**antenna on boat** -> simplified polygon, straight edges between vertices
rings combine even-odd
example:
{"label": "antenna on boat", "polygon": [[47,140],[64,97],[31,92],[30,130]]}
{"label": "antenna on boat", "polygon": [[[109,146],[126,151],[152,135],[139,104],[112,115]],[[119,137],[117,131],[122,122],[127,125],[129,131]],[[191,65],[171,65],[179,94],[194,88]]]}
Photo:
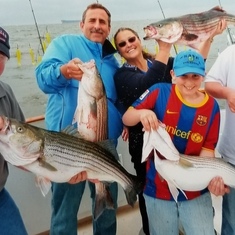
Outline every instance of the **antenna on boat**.
{"label": "antenna on boat", "polygon": [[32,12],[34,18],[35,24],[37,31],[39,39],[43,54],[44,54],[44,49],[40,34],[37,23],[35,15],[33,9],[31,2],[31,0],[29,0],[30,5]]}
{"label": "antenna on boat", "polygon": [[[163,10],[161,4],[159,0],[158,1],[158,3],[161,10],[162,14],[165,20],[165,18],[166,18]],[[177,50],[174,44],[173,46],[176,54],[178,54]]]}
{"label": "antenna on boat", "polygon": [[[227,33],[229,44],[232,45],[230,44],[235,44],[235,40],[234,42],[233,37],[231,34],[230,28],[226,27],[227,31],[228,35]],[[219,1],[219,4],[222,10],[222,5],[220,1],[221,0],[217,0]]]}

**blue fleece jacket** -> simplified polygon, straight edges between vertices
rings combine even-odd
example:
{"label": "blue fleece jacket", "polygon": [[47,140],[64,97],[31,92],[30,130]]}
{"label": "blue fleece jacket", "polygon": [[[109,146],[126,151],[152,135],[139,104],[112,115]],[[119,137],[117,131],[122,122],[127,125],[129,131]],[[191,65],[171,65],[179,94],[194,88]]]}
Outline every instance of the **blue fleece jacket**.
{"label": "blue fleece jacket", "polygon": [[41,63],[35,69],[37,82],[41,90],[48,95],[48,101],[46,111],[46,129],[59,131],[67,126],[72,124],[72,121],[77,104],[77,97],[79,82],[74,79],[66,79],[60,72],[60,67],[64,64],[75,58],[79,58],[81,61],[86,62],[94,59],[104,84],[108,101],[108,120],[109,138],[113,139],[117,139],[120,135],[123,127],[121,117],[115,105],[117,98],[113,77],[118,67],[118,63],[114,56],[115,50],[108,40],[105,41],[104,45],[90,41],[83,35],[64,35],[56,38],[51,42],[44,55]]}

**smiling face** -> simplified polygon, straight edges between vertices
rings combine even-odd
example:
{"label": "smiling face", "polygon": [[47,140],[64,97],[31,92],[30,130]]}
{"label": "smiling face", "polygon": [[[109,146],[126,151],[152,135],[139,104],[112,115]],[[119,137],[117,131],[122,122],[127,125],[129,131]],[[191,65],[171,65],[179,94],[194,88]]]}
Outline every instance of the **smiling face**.
{"label": "smiling face", "polygon": [[175,84],[176,84],[181,95],[184,99],[189,101],[193,103],[195,103],[191,101],[193,100],[196,102],[197,102],[197,98],[201,96],[201,93],[197,90],[199,90],[203,81],[204,77],[196,74],[190,73],[186,74],[176,77],[173,71],[173,69],[171,72],[172,78]]}
{"label": "smiling face", "polygon": [[114,38],[116,47],[119,53],[127,62],[135,59],[142,55],[142,47],[141,42],[138,36],[133,32],[127,29],[126,30],[122,30],[117,33]]}
{"label": "smiling face", "polygon": [[110,32],[110,22],[109,17],[105,11],[105,10],[97,8],[98,9],[88,9],[85,16],[84,20],[80,23],[80,27],[83,33],[89,40],[103,44],[105,40],[108,36]]}

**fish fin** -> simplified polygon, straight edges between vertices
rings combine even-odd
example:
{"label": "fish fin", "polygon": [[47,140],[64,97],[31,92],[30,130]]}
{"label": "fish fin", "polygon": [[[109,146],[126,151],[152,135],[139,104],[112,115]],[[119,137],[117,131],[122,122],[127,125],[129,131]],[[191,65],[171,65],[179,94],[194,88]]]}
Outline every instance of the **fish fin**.
{"label": "fish fin", "polygon": [[40,188],[40,190],[44,197],[45,197],[51,188],[51,181],[42,176],[38,175],[36,177],[36,186]]}
{"label": "fish fin", "polygon": [[142,158],[141,162],[145,162],[149,156],[153,149],[153,147],[150,140],[151,140],[151,133],[150,131],[148,132],[146,131],[144,132],[143,141],[142,154]]}
{"label": "fish fin", "polygon": [[179,192],[177,188],[174,183],[170,182],[166,180],[170,191],[175,201],[176,203],[177,201],[177,197],[178,199]]}
{"label": "fish fin", "polygon": [[165,147],[171,151],[171,155],[174,156],[170,158],[173,158],[169,160],[179,160],[179,153],[175,146],[174,145],[171,138],[169,134],[166,130],[165,128],[165,124],[161,123],[160,122],[159,129],[158,127],[157,131],[159,135],[159,136],[163,142],[164,143],[164,147]]}
{"label": "fish fin", "polygon": [[69,135],[74,136],[78,138],[82,138],[82,137],[75,126],[74,125],[70,125],[68,126],[61,131],[61,132]]}
{"label": "fish fin", "polygon": [[179,160],[179,165],[180,163],[182,167],[189,168],[194,166],[193,163],[192,163],[189,161],[185,159],[181,158]]}
{"label": "fish fin", "polygon": [[132,206],[132,208],[137,200],[137,194],[138,194],[143,191],[144,186],[144,182],[137,177],[137,176],[130,174],[129,173],[129,178],[131,178],[132,184],[129,184],[124,190],[125,194],[128,204]]}
{"label": "fish fin", "polygon": [[55,167],[48,163],[42,158],[38,158],[39,164],[41,167],[45,168],[50,171],[57,171],[57,169]]}
{"label": "fish fin", "polygon": [[116,148],[116,140],[108,139],[106,140],[105,140],[98,142],[97,143],[102,147],[111,153],[113,157],[117,160],[119,160],[119,156]]}
{"label": "fish fin", "polygon": [[101,214],[102,214],[105,209],[114,209],[114,204],[113,199],[110,192],[109,185],[109,184],[102,182],[95,184],[96,193],[94,209],[94,220],[97,220]]}
{"label": "fish fin", "polygon": [[198,36],[194,34],[184,33],[181,35],[181,40],[185,40],[191,42],[189,41],[193,41],[197,39],[198,37]]}
{"label": "fish fin", "polygon": [[156,149],[159,153],[167,159],[175,161],[177,160],[178,161],[180,157],[178,151],[175,147],[168,132],[165,129],[165,127],[161,122],[157,130],[152,130],[149,132],[145,132],[144,135],[144,140],[142,152],[142,162],[146,161],[152,149]]}
{"label": "fish fin", "polygon": [[187,197],[184,191],[177,185],[175,181],[171,182],[167,181],[169,189],[176,203],[177,201],[177,197],[178,199],[179,191],[177,190],[180,190],[186,198],[187,198]]}

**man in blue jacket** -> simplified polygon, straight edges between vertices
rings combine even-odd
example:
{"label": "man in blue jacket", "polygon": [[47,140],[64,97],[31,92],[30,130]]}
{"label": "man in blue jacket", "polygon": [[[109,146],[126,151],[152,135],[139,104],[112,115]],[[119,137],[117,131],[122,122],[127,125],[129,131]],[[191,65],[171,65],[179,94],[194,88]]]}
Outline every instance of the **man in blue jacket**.
{"label": "man in blue jacket", "polygon": [[[122,131],[122,121],[119,113],[115,105],[117,97],[113,77],[118,67],[118,63],[114,56],[115,50],[107,38],[110,32],[110,27],[111,16],[109,11],[100,4],[95,3],[88,6],[83,15],[80,25],[83,35],[66,35],[60,36],[53,40],[47,49],[41,62],[36,69],[36,76],[38,84],[41,90],[48,95],[48,102],[46,112],[46,129],[59,131],[72,123],[77,104],[77,97],[79,82],[81,80],[83,72],[78,68],[77,63],[80,61],[86,62],[94,59],[99,72],[100,73],[105,87],[108,104],[108,134],[110,139],[118,139]],[[50,234],[55,235],[62,234],[77,235],[77,214],[84,191],[86,180],[75,184],[65,183],[61,184],[53,183],[52,190],[52,213]],[[105,210],[99,218],[93,222],[93,230],[95,235],[111,235],[116,234],[116,210]],[[113,182],[110,186],[111,194],[117,208],[117,184]],[[93,203],[95,198],[94,188],[94,184],[89,182]]]}

